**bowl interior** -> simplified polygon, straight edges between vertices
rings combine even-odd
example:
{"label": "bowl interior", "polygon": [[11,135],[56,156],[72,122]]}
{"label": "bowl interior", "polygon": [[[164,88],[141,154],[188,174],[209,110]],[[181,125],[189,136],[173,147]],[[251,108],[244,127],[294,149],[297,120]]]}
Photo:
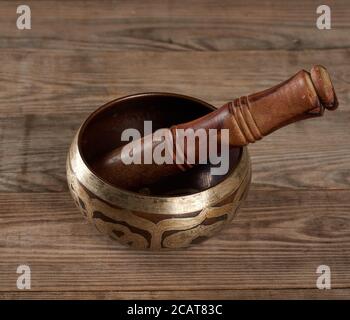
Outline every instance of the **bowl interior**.
{"label": "bowl interior", "polygon": [[[101,155],[115,148],[122,146],[125,142],[121,141],[121,135],[124,129],[133,128],[139,130],[143,135],[144,129],[144,121],[148,120],[152,121],[152,128],[153,132],[161,128],[167,128],[173,125],[189,121],[202,116],[214,110],[214,107],[202,101],[189,97],[175,94],[163,93],[149,93],[130,96],[115,100],[103,106],[97,110],[86,120],[81,129],[78,139],[78,146],[83,159],[90,168],[92,163],[98,160]],[[198,165],[187,171],[173,177],[169,177],[152,185],[148,186],[139,191],[140,193],[153,195],[166,196],[175,196],[189,194],[199,192],[214,186],[221,181],[225,179],[236,166],[239,161],[241,153],[241,148],[232,148],[230,151],[230,169],[226,175],[218,175],[214,176],[210,174],[211,164],[205,165]]]}

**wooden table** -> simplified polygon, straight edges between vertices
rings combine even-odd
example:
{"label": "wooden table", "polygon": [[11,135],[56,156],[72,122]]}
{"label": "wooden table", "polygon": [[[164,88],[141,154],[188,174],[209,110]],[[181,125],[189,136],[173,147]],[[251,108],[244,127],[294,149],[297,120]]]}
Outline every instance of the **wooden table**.
{"label": "wooden table", "polygon": [[[16,30],[16,1],[1,1],[0,10],[0,298],[101,298],[124,299],[149,298],[224,298],[350,298],[350,60],[350,5],[347,0],[330,2],[332,13],[332,30],[317,30],[316,25],[318,1],[154,1],[26,1],[32,12],[32,30]],[[182,251],[154,253],[128,250],[100,234],[81,217],[69,195],[65,175],[65,158],[71,139],[85,117],[99,106],[112,99],[132,93],[151,91],[167,91],[192,95],[219,106],[232,98],[269,87],[290,76],[302,68],[309,70],[312,64],[325,64],[332,75],[340,102],[340,109],[321,118],[297,123],[275,133],[249,148],[253,162],[253,184],[246,204],[232,224],[219,235],[200,245]],[[331,268],[332,291],[316,289],[317,267],[324,264]],[[23,263],[31,267],[31,290],[18,290],[16,268]]]}

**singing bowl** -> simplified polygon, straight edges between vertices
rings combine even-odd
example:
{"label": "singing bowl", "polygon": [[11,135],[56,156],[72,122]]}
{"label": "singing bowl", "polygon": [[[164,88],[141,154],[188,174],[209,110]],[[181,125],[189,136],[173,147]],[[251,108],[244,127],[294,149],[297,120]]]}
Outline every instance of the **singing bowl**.
{"label": "singing bowl", "polygon": [[81,126],[74,138],[67,157],[67,181],[72,196],[81,213],[101,232],[120,242],[133,248],[154,250],[183,248],[202,241],[218,232],[232,220],[247,194],[251,180],[251,164],[247,147],[230,149],[230,165],[226,175],[214,176],[210,174],[211,164],[197,166],[175,177],[166,178],[154,185],[136,192],[119,188],[104,181],[91,169],[92,165],[102,154],[122,145],[121,134],[124,129],[135,128],[143,132],[144,120],[152,120],[153,130],[196,119],[215,109],[212,105],[192,97],[167,93],[145,93],[124,97],[110,102],[93,112]]}

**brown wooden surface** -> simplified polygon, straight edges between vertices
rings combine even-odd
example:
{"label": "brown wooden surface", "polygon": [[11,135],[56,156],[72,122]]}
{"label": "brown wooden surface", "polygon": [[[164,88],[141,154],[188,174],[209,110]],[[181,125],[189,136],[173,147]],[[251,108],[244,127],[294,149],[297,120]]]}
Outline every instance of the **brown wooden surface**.
{"label": "brown wooden surface", "polygon": [[[17,2],[0,1],[0,298],[268,298],[350,298],[350,87],[349,80],[350,36],[350,5],[348,1],[332,1],[332,30],[320,31],[315,27],[317,1],[152,1],[147,4],[143,1],[27,1],[32,10],[32,30],[20,31],[15,28]],[[312,64],[325,64],[331,73],[340,103],[340,109],[321,118],[294,124],[275,133],[249,148],[253,162],[253,184],[246,203],[233,223],[219,235],[198,246],[182,251],[156,253],[131,251],[102,236],[80,216],[68,193],[65,177],[65,158],[72,137],[85,117],[100,105],[121,95],[149,91],[168,91],[192,95],[218,106],[236,97],[272,86],[302,68],[309,69]],[[32,291],[16,290],[16,269],[19,264],[29,264],[32,270]],[[330,265],[332,273],[332,290],[316,290],[316,267],[321,264]]]}

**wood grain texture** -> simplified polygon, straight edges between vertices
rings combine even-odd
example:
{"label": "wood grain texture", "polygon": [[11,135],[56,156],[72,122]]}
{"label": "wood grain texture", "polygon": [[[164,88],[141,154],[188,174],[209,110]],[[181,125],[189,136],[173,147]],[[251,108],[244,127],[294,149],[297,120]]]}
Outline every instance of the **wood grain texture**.
{"label": "wood grain texture", "polygon": [[23,193],[0,194],[1,214],[0,244],[2,255],[7,258],[0,261],[0,291],[13,291],[16,278],[15,270],[18,263],[28,263],[32,269],[32,291],[66,292],[79,291],[181,291],[201,290],[207,292],[208,297],[217,290],[260,290],[315,289],[316,269],[319,264],[328,264],[332,266],[332,288],[346,289],[350,287],[350,274],[347,269],[349,261],[350,191],[276,191],[272,198],[270,192],[261,190],[250,193],[246,206],[238,215],[236,220],[218,236],[208,240],[202,245],[185,250],[157,253],[135,251],[122,247],[99,233],[82,219],[66,193]]}
{"label": "wood grain texture", "polygon": [[0,16],[2,23],[2,38],[0,44],[1,48],[15,48],[59,50],[75,51],[79,50],[106,51],[192,51],[259,50],[284,49],[293,50],[348,48],[350,43],[348,35],[350,9],[347,0],[332,0],[326,3],[332,7],[332,26],[336,29],[329,32],[321,32],[316,27],[316,9],[320,4],[318,0],[299,1],[237,0],[233,1],[225,0],[219,2],[210,0],[173,1],[169,0],[141,1],[65,1],[61,3],[57,1],[33,1],[29,0],[25,3],[30,6],[35,17],[32,30],[26,34],[14,28],[14,19],[13,14],[16,10],[17,3],[10,1],[2,1]]}
{"label": "wood grain texture", "polygon": [[8,62],[1,66],[2,89],[0,93],[2,116],[15,115],[57,113],[90,113],[99,106],[117,97],[140,92],[159,91],[180,93],[196,97],[213,104],[218,107],[237,97],[266,89],[284,80],[303,68],[307,70],[314,64],[325,65],[330,72],[341,106],[348,105],[350,98],[348,90],[349,84],[347,77],[350,71],[350,66],[344,62],[349,59],[350,49],[294,51],[281,50],[271,51],[185,52],[129,52],[87,51],[51,50],[1,49],[0,59]]}
{"label": "wood grain texture", "polygon": [[[317,1],[163,1],[157,0],[146,4],[142,1],[27,1],[33,12],[32,30],[20,31],[15,28],[16,1],[0,1],[0,204],[0,298],[103,298],[108,299],[215,298],[350,298],[350,109],[349,56],[350,6],[348,1],[329,1],[332,11],[332,30],[320,31],[315,26]],[[187,250],[161,253],[141,252],[129,250],[104,237],[82,219],[68,193],[65,175],[65,160],[71,139],[85,117],[103,103],[126,94],[149,91],[168,91],[191,95],[219,106],[235,97],[270,87],[302,68],[309,69],[312,64],[324,64],[330,71],[340,103],[340,109],[323,117],[292,125],[249,147],[253,163],[253,183],[247,202],[231,225],[218,236]],[[28,263],[32,269],[32,291],[19,292],[16,288],[16,266]],[[316,290],[316,267],[327,263],[332,269],[332,290]]]}
{"label": "wood grain texture", "polygon": [[[255,144],[250,145],[253,167],[253,189],[298,189],[303,188],[320,189],[348,189],[350,184],[350,141],[346,133],[349,132],[350,113],[346,109],[346,105],[341,105],[339,110],[326,114],[322,119],[313,119],[286,127],[274,133]],[[87,115],[82,113],[76,114],[61,114],[54,113],[41,115],[33,114],[0,118],[0,171],[0,192],[63,192],[68,190],[66,185],[65,170],[66,155],[73,136],[83,120]]]}
{"label": "wood grain texture", "polygon": [[301,299],[336,299],[347,300],[350,293],[350,289],[332,289],[327,292],[323,290],[313,289],[270,290],[266,289],[260,290],[252,289],[254,290],[212,290],[209,292],[200,290],[178,291],[174,290],[164,291],[156,290],[158,291],[77,291],[53,292],[49,291],[37,292],[15,292],[11,291],[7,292],[0,292],[0,299],[31,299],[35,300],[56,299],[76,299],[78,297],[82,300],[100,299],[105,300],[123,300],[144,299],[153,300],[164,299],[185,300],[189,299],[198,300],[204,300],[208,299],[217,300],[247,300],[256,299],[260,300],[283,299],[288,299],[292,300]]}

